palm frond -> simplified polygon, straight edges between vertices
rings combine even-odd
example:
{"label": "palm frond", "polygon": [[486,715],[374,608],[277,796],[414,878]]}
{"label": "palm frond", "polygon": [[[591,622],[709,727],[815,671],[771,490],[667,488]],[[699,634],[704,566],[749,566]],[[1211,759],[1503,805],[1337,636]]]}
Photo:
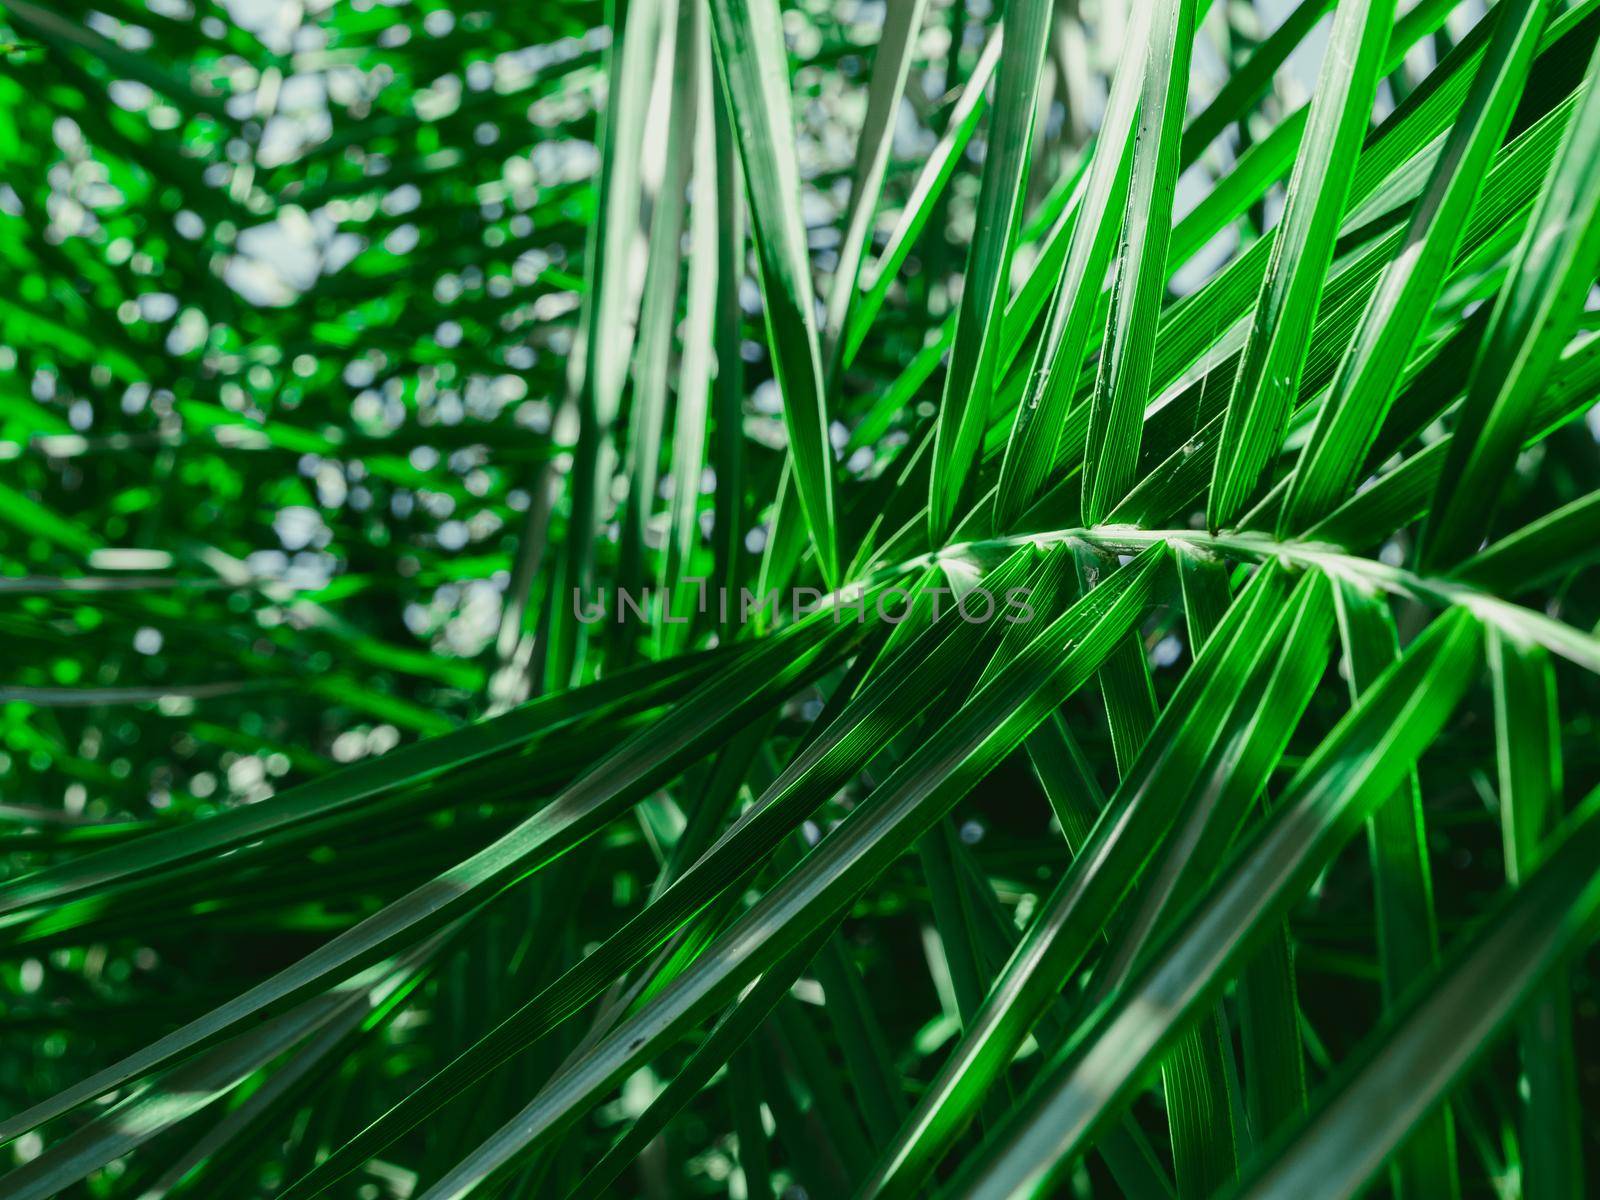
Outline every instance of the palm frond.
{"label": "palm frond", "polygon": [[643,0],[479,5],[0,2],[0,596],[12,667],[0,686],[0,1196],[46,1200],[604,1198],[1394,1197],[1581,1197],[1598,1149],[1592,1111],[1600,712],[1600,346],[1591,293],[1600,267],[1600,0],[1309,0],[1296,4]]}

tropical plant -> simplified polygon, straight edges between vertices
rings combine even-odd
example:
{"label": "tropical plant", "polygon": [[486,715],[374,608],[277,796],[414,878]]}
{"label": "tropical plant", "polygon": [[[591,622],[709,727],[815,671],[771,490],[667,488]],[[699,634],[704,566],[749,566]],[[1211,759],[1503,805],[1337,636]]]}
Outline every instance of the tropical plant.
{"label": "tropical plant", "polygon": [[0,1069],[7,1200],[73,1197],[857,1197],[1583,1197],[1596,1146],[1600,720],[1600,339],[1588,301],[1600,263],[1600,0],[1234,2],[679,0],[591,2],[0,0],[0,461],[0,582],[11,663],[0,689]]}

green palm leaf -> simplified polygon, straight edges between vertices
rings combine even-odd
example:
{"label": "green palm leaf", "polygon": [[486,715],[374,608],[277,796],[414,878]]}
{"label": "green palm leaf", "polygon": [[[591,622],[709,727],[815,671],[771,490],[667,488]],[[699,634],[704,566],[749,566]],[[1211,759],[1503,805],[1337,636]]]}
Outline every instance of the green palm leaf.
{"label": "green palm leaf", "polygon": [[0,1],[0,633],[0,1195],[78,1200],[838,1197],[1582,1197],[1599,1148],[1583,1070],[1594,969],[1600,670],[1597,270],[1600,0],[1235,3],[834,5],[762,0],[290,6]]}

